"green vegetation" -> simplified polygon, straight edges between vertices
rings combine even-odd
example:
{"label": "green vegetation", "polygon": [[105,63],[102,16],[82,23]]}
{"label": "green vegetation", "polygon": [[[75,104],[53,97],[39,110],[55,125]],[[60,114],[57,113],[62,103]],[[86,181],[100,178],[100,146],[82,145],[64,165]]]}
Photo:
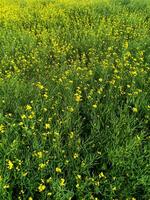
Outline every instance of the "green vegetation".
{"label": "green vegetation", "polygon": [[14,0],[3,0],[0,4],[0,116],[0,200],[7,200],[101,200],[150,200],[150,164],[149,160],[150,154],[150,2],[137,0]]}

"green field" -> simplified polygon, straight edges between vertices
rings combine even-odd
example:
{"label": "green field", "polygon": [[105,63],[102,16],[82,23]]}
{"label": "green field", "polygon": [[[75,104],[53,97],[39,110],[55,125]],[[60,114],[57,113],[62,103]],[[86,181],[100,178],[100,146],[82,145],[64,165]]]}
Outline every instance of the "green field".
{"label": "green field", "polygon": [[0,200],[150,200],[150,0],[140,0],[1,0],[0,5]]}

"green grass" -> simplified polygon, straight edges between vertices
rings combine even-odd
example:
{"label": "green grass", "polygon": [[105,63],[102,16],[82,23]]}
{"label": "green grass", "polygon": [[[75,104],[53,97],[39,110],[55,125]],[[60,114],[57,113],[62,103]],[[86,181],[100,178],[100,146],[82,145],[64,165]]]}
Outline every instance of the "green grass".
{"label": "green grass", "polygon": [[135,0],[93,0],[89,1],[61,0],[22,0],[10,1],[3,0],[0,4],[0,116],[0,200],[45,200],[49,199],[56,200],[150,200],[150,195],[150,97],[150,2]]}

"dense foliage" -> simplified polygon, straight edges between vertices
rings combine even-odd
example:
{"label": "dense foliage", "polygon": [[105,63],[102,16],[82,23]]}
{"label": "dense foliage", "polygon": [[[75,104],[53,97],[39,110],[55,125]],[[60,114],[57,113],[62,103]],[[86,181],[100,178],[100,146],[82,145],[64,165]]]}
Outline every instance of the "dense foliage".
{"label": "dense foliage", "polygon": [[0,200],[44,200],[48,199],[57,200],[146,200],[150,198],[150,99],[150,1],[133,0],[23,0],[3,0],[0,4],[0,116]]}

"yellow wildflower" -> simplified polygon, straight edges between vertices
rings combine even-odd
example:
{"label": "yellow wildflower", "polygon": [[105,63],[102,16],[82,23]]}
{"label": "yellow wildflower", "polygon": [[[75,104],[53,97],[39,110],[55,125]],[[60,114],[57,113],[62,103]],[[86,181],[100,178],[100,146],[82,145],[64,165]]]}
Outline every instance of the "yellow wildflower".
{"label": "yellow wildflower", "polygon": [[66,179],[62,178],[60,180],[60,186],[64,186],[65,184],[65,180]]}
{"label": "yellow wildflower", "polygon": [[2,187],[5,189],[6,189],[10,187],[9,184],[7,184]]}
{"label": "yellow wildflower", "polygon": [[92,105],[93,108],[97,108],[97,105],[95,104]]}
{"label": "yellow wildflower", "polygon": [[43,156],[43,153],[40,151],[41,152],[37,152],[37,156],[40,158],[44,157]]}
{"label": "yellow wildflower", "polygon": [[9,170],[13,169],[14,165],[12,161],[10,160],[7,161],[7,166]]}
{"label": "yellow wildflower", "polygon": [[23,122],[19,122],[19,125],[22,126],[23,126]]}
{"label": "yellow wildflower", "polygon": [[45,125],[45,129],[49,129],[50,128],[50,124],[46,123]]}
{"label": "yellow wildflower", "polygon": [[74,159],[78,158],[79,156],[78,152],[77,154],[76,152],[73,156]]}
{"label": "yellow wildflower", "polygon": [[26,115],[24,114],[22,115],[21,116],[22,120],[25,119],[26,119]]}
{"label": "yellow wildflower", "polygon": [[99,175],[100,178],[106,178],[106,177],[102,171]]}
{"label": "yellow wildflower", "polygon": [[68,107],[68,111],[70,112],[74,112],[74,109],[72,107]]}
{"label": "yellow wildflower", "polygon": [[124,46],[125,49],[129,48],[128,47],[128,41],[125,41]]}
{"label": "yellow wildflower", "polygon": [[133,112],[137,113],[138,111],[139,110],[135,107],[133,107],[132,111],[133,109]]}
{"label": "yellow wildflower", "polygon": [[81,98],[83,97],[81,95],[76,93],[75,96],[76,103],[77,102],[79,102],[83,100]]}
{"label": "yellow wildflower", "polygon": [[25,172],[23,173],[22,174],[23,177],[27,176],[28,172]]}
{"label": "yellow wildflower", "polygon": [[102,82],[104,80],[101,78],[99,78],[99,82]]}
{"label": "yellow wildflower", "polygon": [[45,190],[46,188],[47,187],[43,184],[40,184],[38,188],[39,192],[41,192]]}
{"label": "yellow wildflower", "polygon": [[74,136],[74,132],[70,132],[70,138],[71,140]]}
{"label": "yellow wildflower", "polygon": [[39,82],[35,85],[41,90],[45,87],[40,83],[42,82]]}
{"label": "yellow wildflower", "polygon": [[55,171],[58,173],[61,173],[62,172],[61,168],[57,167],[56,167]]}
{"label": "yellow wildflower", "polygon": [[31,110],[33,108],[29,105],[27,105],[26,108],[27,111]]}
{"label": "yellow wildflower", "polygon": [[0,132],[3,133],[4,131],[4,125],[2,123],[0,126]]}
{"label": "yellow wildflower", "polygon": [[43,95],[46,100],[48,98],[48,94],[46,93]]}
{"label": "yellow wildflower", "polygon": [[81,175],[77,175],[76,178],[76,179],[80,180],[81,179]]}
{"label": "yellow wildflower", "polygon": [[39,166],[38,170],[39,169],[43,169],[47,166],[46,165],[45,163],[40,163]]}

